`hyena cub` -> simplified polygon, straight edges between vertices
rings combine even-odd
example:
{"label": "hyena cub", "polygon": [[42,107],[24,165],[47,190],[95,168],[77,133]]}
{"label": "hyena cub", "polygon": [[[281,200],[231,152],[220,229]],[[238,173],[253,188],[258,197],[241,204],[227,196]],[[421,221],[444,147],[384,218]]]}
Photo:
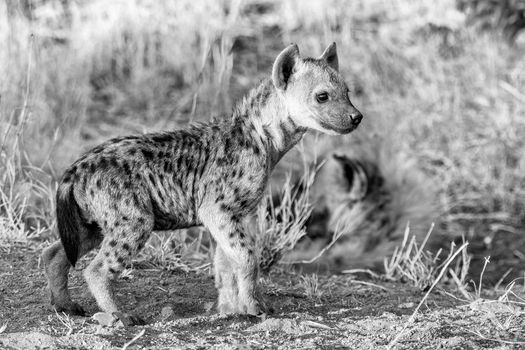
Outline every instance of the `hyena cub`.
{"label": "hyena cub", "polygon": [[338,70],[338,60],[335,42],[324,51],[320,58],[301,58],[296,44],[291,45],[281,52],[274,62],[271,79],[265,80],[237,105],[230,120],[192,126],[182,130],[116,138],[102,144],[81,156],[63,175],[57,191],[57,222],[61,241],[55,243],[42,253],[51,294],[51,303],[59,310],[83,315],[82,307],[71,300],[67,285],[69,268],[82,256],[94,248],[101,248],[84,272],[88,287],[102,310],[119,318],[126,324],[142,324],[141,318],[118,311],[110,283],[144,244],[153,230],[184,228],[196,225],[206,225],[217,244],[214,264],[216,286],[218,290],[218,312],[225,314],[235,313],[258,315],[266,310],[257,290],[257,263],[241,225],[241,220],[254,209],[262,197],[272,170],[284,154],[300,140],[308,128],[331,134],[347,134],[356,128],[363,116],[349,101],[347,85]]}
{"label": "hyena cub", "polygon": [[366,268],[384,271],[384,260],[403,242],[406,226],[410,224],[410,234],[415,236],[418,240],[428,231],[428,225],[436,210],[434,203],[433,186],[420,171],[415,163],[401,154],[385,149],[385,144],[368,139],[360,145],[348,143],[335,150],[331,146],[329,153],[320,156],[323,163],[310,189],[310,200],[315,206],[307,224],[307,235],[286,258],[293,261],[310,259],[316,256],[333,238],[336,233],[342,234],[335,244],[317,260],[315,268],[322,266],[334,271],[351,268]]}

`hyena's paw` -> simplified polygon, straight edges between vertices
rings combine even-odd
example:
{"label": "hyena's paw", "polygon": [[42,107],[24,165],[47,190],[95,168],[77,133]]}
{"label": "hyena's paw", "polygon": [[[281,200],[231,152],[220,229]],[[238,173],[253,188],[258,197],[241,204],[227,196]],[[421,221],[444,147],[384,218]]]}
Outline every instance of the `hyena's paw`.
{"label": "hyena's paw", "polygon": [[222,316],[226,316],[238,313],[238,311],[236,305],[235,305],[230,302],[219,302],[217,306],[217,309],[218,313]]}
{"label": "hyena's paw", "polygon": [[86,316],[86,313],[82,306],[77,303],[73,302],[70,302],[72,303],[61,305],[54,305],[55,310],[60,313],[61,312],[63,312],[70,315],[82,316]]}
{"label": "hyena's paw", "polygon": [[220,315],[228,315],[235,314],[239,313],[238,304],[238,290],[235,284],[225,286],[221,286],[218,290],[219,295],[218,298],[217,309]]}
{"label": "hyena's paw", "polygon": [[240,298],[238,308],[240,313],[243,314],[260,317],[274,311],[269,309],[262,295],[258,294],[253,297],[245,298]]}
{"label": "hyena's paw", "polygon": [[217,309],[220,315],[225,316],[239,313],[237,302],[237,290],[231,290],[227,288],[221,288],[219,291],[219,296],[217,305]]}

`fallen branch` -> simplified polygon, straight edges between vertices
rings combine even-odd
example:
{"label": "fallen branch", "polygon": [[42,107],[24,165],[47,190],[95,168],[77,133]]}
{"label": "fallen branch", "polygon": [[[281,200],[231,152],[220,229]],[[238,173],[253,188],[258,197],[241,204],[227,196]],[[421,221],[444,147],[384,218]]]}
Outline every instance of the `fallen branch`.
{"label": "fallen branch", "polygon": [[135,342],[141,337],[145,334],[145,329],[143,329],[132,339],[129,342],[125,343],[121,349],[121,350],[125,350],[131,345]]}

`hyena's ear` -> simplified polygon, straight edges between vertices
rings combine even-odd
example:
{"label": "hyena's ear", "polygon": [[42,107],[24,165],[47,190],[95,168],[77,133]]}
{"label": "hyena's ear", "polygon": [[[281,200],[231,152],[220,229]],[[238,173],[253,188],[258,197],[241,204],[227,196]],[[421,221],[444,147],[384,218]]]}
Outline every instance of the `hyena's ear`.
{"label": "hyena's ear", "polygon": [[368,192],[369,180],[368,174],[363,164],[358,160],[349,158],[346,156],[335,153],[333,156],[340,166],[343,174],[349,199],[358,200],[362,200]]}
{"label": "hyena's ear", "polygon": [[349,158],[345,156],[340,154],[335,153],[334,152],[333,157],[338,163],[342,172],[343,178],[344,176],[344,181],[347,185],[347,189],[349,192],[352,188],[352,187],[354,180],[354,174],[355,170],[350,159]]}
{"label": "hyena's ear", "polygon": [[319,59],[323,60],[331,67],[335,70],[338,71],[339,66],[338,62],[338,58],[336,44],[334,41],[333,43],[328,46],[320,57]]}
{"label": "hyena's ear", "polygon": [[291,44],[279,54],[275,61],[273,65],[272,73],[272,77],[273,83],[277,89],[281,90],[285,90],[287,86],[289,80],[295,69],[298,62],[300,58],[299,49],[296,44]]}

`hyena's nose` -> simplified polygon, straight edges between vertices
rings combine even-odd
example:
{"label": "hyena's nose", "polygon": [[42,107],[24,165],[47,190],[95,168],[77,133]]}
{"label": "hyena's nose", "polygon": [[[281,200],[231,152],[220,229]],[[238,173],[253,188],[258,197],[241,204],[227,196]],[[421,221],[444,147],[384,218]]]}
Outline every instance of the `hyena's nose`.
{"label": "hyena's nose", "polygon": [[359,111],[358,113],[352,114],[350,116],[351,119],[353,124],[356,125],[358,125],[361,121],[363,117],[363,116]]}

